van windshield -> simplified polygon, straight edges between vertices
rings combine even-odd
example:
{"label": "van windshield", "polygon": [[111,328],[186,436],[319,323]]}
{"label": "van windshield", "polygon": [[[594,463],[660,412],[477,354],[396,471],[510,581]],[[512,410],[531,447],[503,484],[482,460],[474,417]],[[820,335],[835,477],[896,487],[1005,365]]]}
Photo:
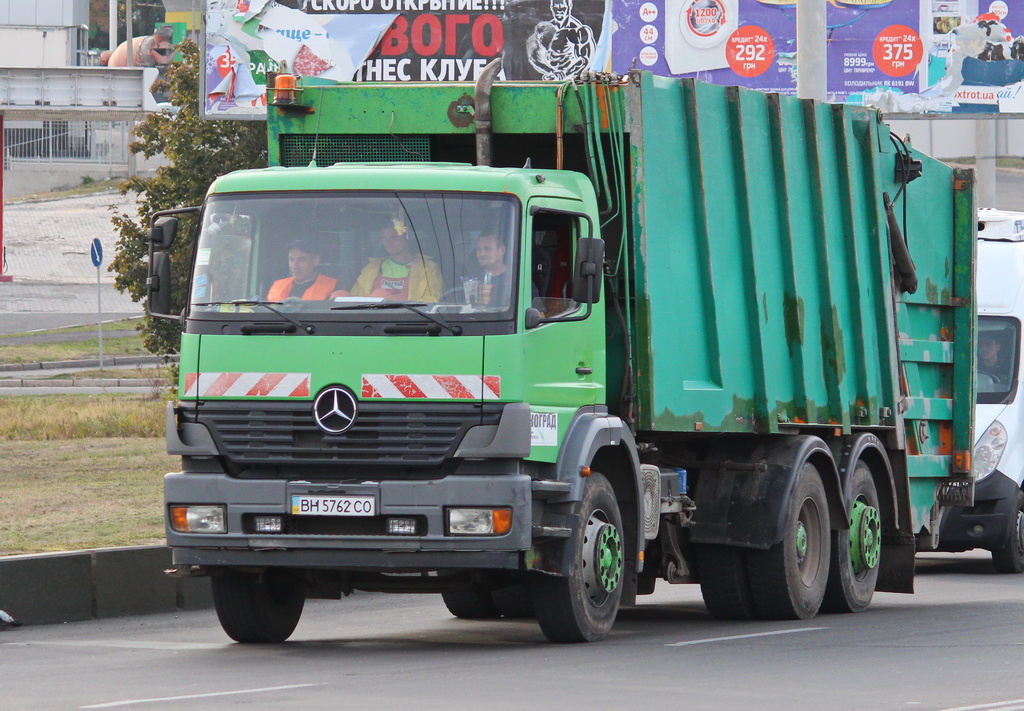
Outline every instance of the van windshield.
{"label": "van windshield", "polygon": [[365,306],[389,302],[419,304],[428,310],[443,309],[446,318],[495,318],[510,314],[514,296],[518,214],[517,201],[508,196],[458,193],[348,192],[230,194],[214,196],[207,202],[199,235],[190,296],[192,313],[251,313],[255,301],[281,305],[281,310],[317,314],[306,318],[345,320]]}
{"label": "van windshield", "polygon": [[982,404],[1002,404],[1010,402],[1014,399],[1018,374],[1020,342],[1020,322],[1009,317],[979,316],[978,322],[977,403]]}

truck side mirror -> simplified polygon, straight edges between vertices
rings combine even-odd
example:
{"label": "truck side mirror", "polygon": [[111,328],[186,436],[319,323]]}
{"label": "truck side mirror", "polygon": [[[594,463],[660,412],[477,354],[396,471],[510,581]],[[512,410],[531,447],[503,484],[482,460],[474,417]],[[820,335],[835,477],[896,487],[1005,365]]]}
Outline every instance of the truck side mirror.
{"label": "truck side mirror", "polygon": [[165,217],[159,219],[149,228],[148,235],[149,242],[153,250],[161,251],[170,249],[175,240],[178,228],[178,219],[173,217]]}
{"label": "truck side mirror", "polygon": [[150,259],[149,270],[149,275],[147,279],[147,303],[149,314],[156,316],[170,316],[171,300],[171,292],[170,259],[166,251],[159,251],[153,253]]}
{"label": "truck side mirror", "polygon": [[591,304],[600,302],[600,297],[603,269],[605,245],[603,240],[596,238],[579,237],[576,243],[576,254],[575,267],[573,275],[573,297],[575,301],[584,304]]}

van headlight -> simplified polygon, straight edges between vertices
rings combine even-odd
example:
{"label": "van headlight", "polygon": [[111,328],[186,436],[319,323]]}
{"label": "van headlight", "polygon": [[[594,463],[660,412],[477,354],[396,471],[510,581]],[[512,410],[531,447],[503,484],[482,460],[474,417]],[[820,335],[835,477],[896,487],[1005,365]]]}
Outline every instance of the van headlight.
{"label": "van headlight", "polygon": [[1007,435],[1004,427],[997,419],[988,427],[975,446],[973,454],[973,474],[976,481],[983,479],[992,473],[996,468],[1005,450],[1007,442]]}

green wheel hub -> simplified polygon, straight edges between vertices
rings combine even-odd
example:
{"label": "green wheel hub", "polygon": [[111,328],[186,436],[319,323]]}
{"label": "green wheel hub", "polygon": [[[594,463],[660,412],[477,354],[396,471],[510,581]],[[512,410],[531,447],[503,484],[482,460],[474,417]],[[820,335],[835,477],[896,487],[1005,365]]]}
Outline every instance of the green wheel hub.
{"label": "green wheel hub", "polygon": [[850,542],[851,560],[852,567],[855,574],[860,574],[875,568],[879,563],[881,543],[880,528],[880,518],[878,509],[859,499],[854,504],[851,514]]}
{"label": "green wheel hub", "polygon": [[802,561],[806,556],[808,548],[808,536],[806,527],[802,521],[798,521],[797,525],[795,541],[797,557],[798,561]]}
{"label": "green wheel hub", "polygon": [[604,592],[611,593],[618,585],[621,579],[623,564],[621,535],[616,527],[610,524],[602,527],[599,534],[596,549],[596,565],[598,582]]}
{"label": "green wheel hub", "polygon": [[592,604],[599,606],[604,604],[621,583],[624,564],[623,543],[620,530],[608,520],[607,514],[600,510],[596,510],[590,515],[585,529],[582,554],[582,564],[583,580],[586,592]]}

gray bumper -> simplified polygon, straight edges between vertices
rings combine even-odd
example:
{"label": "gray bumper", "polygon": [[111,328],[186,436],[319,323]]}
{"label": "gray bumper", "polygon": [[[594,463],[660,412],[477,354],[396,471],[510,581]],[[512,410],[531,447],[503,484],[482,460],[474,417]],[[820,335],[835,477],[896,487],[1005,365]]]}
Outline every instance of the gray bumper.
{"label": "gray bumper", "polygon": [[[165,476],[165,504],[226,504],[228,533],[222,534],[182,534],[167,528],[167,539],[175,564],[310,567],[359,570],[428,570],[470,568],[518,568],[521,553],[531,548],[531,478],[524,474],[493,476],[451,476],[438,480],[412,481],[385,481],[350,483],[238,479],[222,474],[172,473]],[[250,514],[290,515],[289,500],[293,493],[315,493],[375,496],[378,516],[418,516],[426,520],[426,535],[412,536],[383,535],[318,535],[252,534],[244,532],[243,519]],[[453,506],[489,507],[512,506],[513,516],[511,532],[501,536],[445,536],[446,508]]]}

